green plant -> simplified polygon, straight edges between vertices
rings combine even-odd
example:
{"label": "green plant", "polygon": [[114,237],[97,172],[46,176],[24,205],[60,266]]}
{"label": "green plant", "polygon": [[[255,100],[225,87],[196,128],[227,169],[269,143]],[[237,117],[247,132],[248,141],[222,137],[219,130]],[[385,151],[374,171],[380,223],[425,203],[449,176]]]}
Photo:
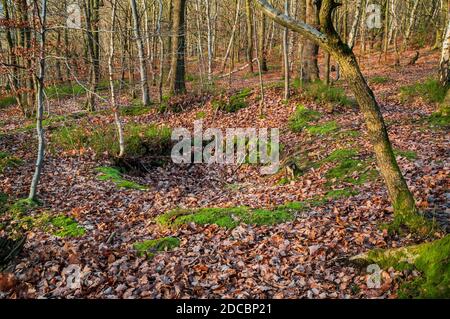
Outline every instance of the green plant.
{"label": "green plant", "polygon": [[180,245],[180,240],[175,237],[166,237],[162,238],[144,241],[133,244],[133,248],[137,251],[138,256],[146,256],[149,258],[153,258],[156,253],[163,251],[169,251],[174,249]]}
{"label": "green plant", "polygon": [[406,102],[416,98],[421,97],[426,101],[430,103],[441,103],[444,101],[447,90],[447,88],[442,86],[437,79],[428,79],[423,82],[418,83],[411,85],[402,87],[400,90],[400,97],[403,102]]}
{"label": "green plant", "polygon": [[60,215],[55,217],[50,218],[47,225],[51,225],[51,233],[56,236],[64,238],[67,237],[80,237],[84,235],[86,231],[85,228],[82,227],[73,219],[64,215]]}
{"label": "green plant", "polygon": [[315,101],[319,103],[326,104],[332,104],[342,106],[348,106],[354,103],[346,96],[345,92],[342,88],[329,86],[321,81],[317,81],[303,85],[303,92],[306,97]]}
{"label": "green plant", "polygon": [[384,76],[376,76],[370,79],[370,83],[377,84],[384,84],[389,82],[392,80],[388,77]]}
{"label": "green plant", "polygon": [[233,113],[248,106],[248,104],[246,101],[247,97],[252,93],[252,89],[246,88],[235,94],[228,97],[224,96],[220,96],[212,101],[212,106],[215,108],[228,113]]}
{"label": "green plant", "polygon": [[[116,126],[112,125],[92,128],[87,122],[76,126],[63,126],[52,132],[51,141],[53,145],[67,151],[91,148],[97,155],[108,154],[113,155],[118,154],[119,149]],[[170,154],[172,144],[171,137],[171,129],[166,127],[148,126],[129,123],[124,127],[125,145],[125,155],[132,157],[137,157],[149,154],[154,156]]]}
{"label": "green plant", "polygon": [[9,107],[10,106],[16,104],[16,99],[14,97],[10,96],[7,96],[0,98],[0,109],[3,108]]}
{"label": "green plant", "polygon": [[150,109],[149,107],[141,105],[131,105],[131,106],[120,108],[120,115],[123,116],[140,116],[149,113]]}
{"label": "green plant", "polygon": [[20,159],[16,157],[9,154],[10,153],[2,152],[0,150],[0,173],[3,173],[6,168],[8,168],[13,167],[11,168],[17,167],[23,163],[24,162]]}
{"label": "green plant", "polygon": [[145,186],[139,184],[132,181],[126,180],[121,172],[118,168],[110,167],[100,167],[96,169],[100,174],[98,177],[99,180],[106,181],[110,181],[116,184],[118,187],[123,188],[141,190],[145,190],[149,189]]}
{"label": "green plant", "polygon": [[301,131],[308,126],[310,122],[314,121],[320,118],[320,113],[316,111],[308,109],[304,106],[303,105],[299,105],[289,119],[289,127],[291,131],[295,132],[299,132]]}
{"label": "green plant", "polygon": [[339,126],[336,121],[332,121],[321,124],[312,126],[309,126],[305,129],[312,135],[326,135],[335,131],[339,130]]}

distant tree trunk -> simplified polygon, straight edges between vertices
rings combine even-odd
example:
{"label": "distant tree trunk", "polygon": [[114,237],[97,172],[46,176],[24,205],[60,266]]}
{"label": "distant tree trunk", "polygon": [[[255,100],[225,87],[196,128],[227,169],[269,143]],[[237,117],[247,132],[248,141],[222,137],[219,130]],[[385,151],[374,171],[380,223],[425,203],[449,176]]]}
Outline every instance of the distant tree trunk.
{"label": "distant tree trunk", "polygon": [[249,68],[249,72],[252,73],[254,72],[253,63],[253,50],[254,52],[253,43],[253,35],[254,31],[253,20],[253,11],[251,6],[252,2],[251,0],[245,0],[246,2],[246,12],[247,34],[247,41],[246,58]]}
{"label": "distant tree trunk", "polygon": [[[32,201],[36,201],[36,196],[44,159],[45,147],[45,137],[42,122],[44,110],[44,84],[45,79],[46,37],[47,0],[42,0],[41,2],[39,28],[37,33],[38,37],[39,48],[38,69],[38,73],[36,77],[37,87],[37,102],[36,125],[38,140],[38,150],[34,173],[30,187],[28,199]],[[35,3],[36,9],[39,13],[39,8],[36,1]]]}
{"label": "distant tree trunk", "polygon": [[116,1],[118,0],[113,0],[112,4],[111,13],[111,21],[110,44],[110,49],[108,61],[109,80],[111,97],[111,102],[114,115],[115,119],[115,123],[117,128],[119,141],[119,157],[123,156],[125,152],[125,147],[123,129],[119,113],[119,107],[116,102],[115,90],[114,83],[114,78],[113,80],[114,72],[113,66],[114,52],[115,49],[114,44],[115,25],[116,17]]}
{"label": "distant tree trunk", "polygon": [[[332,14],[337,5],[335,0],[323,0],[321,4],[320,17],[320,31],[310,25],[285,18],[278,10],[274,8],[265,0],[255,0],[261,9],[273,20],[284,26],[301,33],[306,37],[315,42],[331,54],[336,61],[340,63],[342,72],[355,96],[365,119],[369,137],[373,145],[379,168],[386,184],[396,217],[402,223],[417,230],[416,223],[419,217],[414,199],[399,168],[391,145],[381,111],[373,93],[360,70],[356,57],[347,45],[342,42],[332,23]],[[424,226],[421,231],[429,231]]]}
{"label": "distant tree trunk", "polygon": [[186,0],[174,0],[173,15],[173,33],[174,33],[172,41],[172,57],[171,68],[172,70],[170,88],[170,92],[175,95],[186,93],[185,76],[185,62],[186,24],[185,18],[186,4]]}
{"label": "distant tree trunk", "polygon": [[[288,100],[290,96],[290,74],[289,69],[290,71],[289,62],[289,43],[288,38],[289,34],[289,30],[286,26],[284,29],[283,36],[283,47],[284,69],[284,89],[285,87],[284,96],[284,100]],[[289,0],[285,0],[285,14],[289,16]]]}
{"label": "distant tree trunk", "polygon": [[[319,46],[311,40],[307,40],[304,47],[303,66],[303,81],[306,83],[315,81],[320,79],[318,61]],[[315,5],[315,0],[306,0],[306,23],[314,27],[318,27],[318,14],[317,9]]]}
{"label": "distant tree trunk", "polygon": [[445,87],[449,85],[450,83],[450,7],[449,10],[449,15],[448,24],[446,30],[445,37],[442,44],[442,50],[440,62],[440,68],[439,72],[441,85]]}
{"label": "distant tree trunk", "polygon": [[413,27],[416,20],[416,15],[419,3],[420,3],[420,0],[415,0],[410,16],[409,22],[406,30],[405,33],[403,45],[403,48],[407,48],[406,47],[410,38]]}
{"label": "distant tree trunk", "polygon": [[99,45],[100,47],[99,38],[99,6],[100,0],[85,0],[84,4],[85,12],[85,18],[87,39],[87,48],[90,61],[90,68],[89,89],[87,93],[85,107],[90,111],[95,110],[95,96],[100,76],[100,69],[99,52],[100,54]]}
{"label": "distant tree trunk", "polygon": [[360,26],[360,21],[362,13],[364,9],[363,0],[357,0],[355,6],[355,14],[354,18],[350,32],[348,39],[348,46],[352,49],[353,49],[357,35],[358,29],[359,24]]}
{"label": "distant tree trunk", "polygon": [[205,0],[206,8],[207,29],[207,39],[208,59],[208,84],[212,84],[212,69],[213,49],[213,39],[212,28],[211,15],[210,4],[210,0]]}
{"label": "distant tree trunk", "polygon": [[258,46],[259,44],[258,52],[259,50],[259,61],[261,65],[261,69],[263,73],[268,71],[267,60],[267,53],[265,44],[266,36],[266,19],[265,15],[261,12],[261,17],[260,28]]}
{"label": "distant tree trunk", "polygon": [[227,61],[229,57],[230,53],[233,49],[233,46],[237,27],[239,22],[240,4],[241,0],[236,0],[235,20],[234,21],[233,27],[228,45],[224,58],[223,57],[222,72],[226,71],[225,70]]}
{"label": "distant tree trunk", "polygon": [[139,61],[140,77],[140,83],[142,95],[142,102],[144,106],[148,106],[150,103],[149,90],[147,72],[147,68],[144,51],[144,44],[141,35],[139,17],[136,4],[136,0],[130,0],[130,2],[132,13],[134,25],[134,34],[136,42],[138,54]]}

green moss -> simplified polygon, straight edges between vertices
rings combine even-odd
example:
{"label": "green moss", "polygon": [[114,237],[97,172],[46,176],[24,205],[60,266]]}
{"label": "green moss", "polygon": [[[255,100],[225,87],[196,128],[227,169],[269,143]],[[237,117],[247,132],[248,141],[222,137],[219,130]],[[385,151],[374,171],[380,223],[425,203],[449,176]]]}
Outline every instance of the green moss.
{"label": "green moss", "polygon": [[351,137],[355,138],[360,136],[361,134],[360,132],[353,130],[346,130],[348,131],[343,131],[339,133],[339,136],[344,137]]}
{"label": "green moss", "polygon": [[3,173],[6,168],[14,168],[19,166],[24,163],[23,162],[22,160],[5,152],[0,152],[0,173]]}
{"label": "green moss", "polygon": [[[394,219],[391,223],[383,224],[381,228],[385,229],[391,234],[397,233],[402,234],[405,228],[408,233],[411,232],[422,237],[426,238],[434,233],[438,228],[437,224],[433,221],[431,221],[419,214],[405,213],[407,214],[401,213],[405,210],[401,205],[394,203],[394,210],[395,214]],[[399,201],[401,203],[401,197]]]}
{"label": "green moss", "polygon": [[403,102],[406,102],[419,97],[423,98],[426,102],[433,103],[441,103],[444,101],[447,90],[447,88],[442,86],[437,79],[428,79],[428,80],[411,85],[402,87],[400,90],[400,97]]}
{"label": "green moss", "polygon": [[331,185],[334,181],[350,183],[356,185],[364,184],[368,181],[375,179],[378,175],[378,171],[368,168],[368,162],[359,159],[358,151],[354,149],[340,149],[332,152],[329,156],[315,164],[316,168],[326,163],[335,163],[334,167],[328,170],[325,176],[330,181],[326,184]]}
{"label": "green moss", "polygon": [[436,128],[449,128],[450,126],[450,115],[437,112],[426,118],[426,120],[431,127]]}
{"label": "green moss", "polygon": [[315,81],[317,82],[310,83],[303,86],[303,91],[306,97],[311,99],[319,103],[326,104],[330,104],[342,106],[348,106],[354,103],[346,96],[345,92],[342,88],[329,86],[325,83],[321,81]]}
{"label": "green moss", "polygon": [[400,156],[405,158],[411,161],[417,159],[417,153],[413,151],[405,150],[407,151],[399,150],[394,150],[394,154],[397,156]]}
{"label": "green moss", "polygon": [[246,100],[249,95],[251,95],[252,91],[250,88],[245,88],[235,94],[228,97],[222,96],[217,98],[212,101],[212,106],[215,108],[228,113],[233,113],[248,106],[248,104]]}
{"label": "green moss", "polygon": [[403,298],[450,298],[450,234],[443,238],[435,241],[415,246],[389,250],[376,250],[368,253],[368,262],[377,263],[380,267],[387,268],[392,267],[398,270],[413,269],[417,270],[421,275],[412,281],[402,283],[399,293],[399,296]]}
{"label": "green moss", "polygon": [[326,135],[336,131],[339,129],[339,125],[335,121],[331,121],[319,125],[311,126],[307,127],[306,130],[312,135]]}
{"label": "green moss", "polygon": [[376,76],[370,79],[370,83],[375,84],[384,84],[389,82],[392,80],[388,77],[382,76]]}
{"label": "green moss", "polygon": [[316,111],[307,109],[304,105],[298,105],[295,111],[289,119],[289,127],[292,132],[299,132],[308,127],[310,122],[318,120],[320,117],[320,113]]}
{"label": "green moss", "polygon": [[49,223],[53,226],[52,234],[56,236],[64,238],[65,237],[79,237],[84,235],[86,231],[83,227],[79,226],[77,222],[71,218],[63,215],[61,215],[50,219]]}
{"label": "green moss", "polygon": [[296,212],[305,209],[306,205],[301,203],[292,203],[280,206],[272,210],[264,209],[254,209],[247,207],[219,208],[203,208],[191,210],[187,209],[179,209],[173,210],[161,215],[156,218],[157,223],[166,227],[177,227],[192,222],[200,225],[215,224],[221,227],[232,229],[242,223],[260,226],[263,225],[273,225],[293,220]]}
{"label": "green moss", "polygon": [[4,213],[7,209],[8,197],[8,195],[0,191],[0,214]]}
{"label": "green moss", "polygon": [[13,105],[16,104],[16,99],[14,97],[10,96],[8,96],[0,98],[0,109],[3,108],[5,108]]}
{"label": "green moss", "polygon": [[137,252],[140,257],[146,256],[149,258],[153,258],[156,253],[163,251],[169,251],[174,249],[180,245],[180,240],[175,237],[166,237],[162,238],[135,243],[133,247]]}
{"label": "green moss", "polygon": [[149,113],[150,109],[148,106],[138,105],[133,105],[131,106],[120,108],[120,115],[123,116],[140,116]]}
{"label": "green moss", "polygon": [[101,173],[97,178],[102,181],[110,181],[116,184],[118,187],[123,188],[141,190],[145,190],[149,189],[147,187],[131,181],[124,179],[122,174],[119,169],[111,167],[100,167],[95,170]]}
{"label": "green moss", "polygon": [[204,119],[206,117],[206,113],[203,111],[199,111],[200,112],[197,112],[195,117],[197,118],[195,119]]}

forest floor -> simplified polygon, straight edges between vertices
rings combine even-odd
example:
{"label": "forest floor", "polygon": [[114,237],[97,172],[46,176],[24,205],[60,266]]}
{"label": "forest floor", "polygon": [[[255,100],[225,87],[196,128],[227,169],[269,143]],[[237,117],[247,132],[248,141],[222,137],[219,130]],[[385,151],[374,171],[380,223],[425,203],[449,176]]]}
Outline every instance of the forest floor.
{"label": "forest floor", "polygon": [[[396,298],[401,281],[412,274],[390,270],[382,272],[382,286],[374,289],[367,286],[367,271],[348,263],[348,257],[376,248],[397,247],[418,242],[412,234],[390,234],[379,226],[392,220],[392,211],[384,185],[379,175],[357,184],[344,181],[330,184],[327,175],[330,165],[317,166],[290,182],[282,183],[284,171],[272,176],[260,175],[259,166],[177,165],[172,163],[150,170],[143,175],[126,177],[146,186],[146,190],[118,188],[112,181],[99,181],[97,167],[112,165],[107,159],[97,159],[89,149],[76,152],[47,152],[39,190],[39,199],[43,204],[34,210],[33,214],[67,215],[76,220],[86,231],[81,237],[59,237],[38,228],[29,230],[26,245],[9,270],[10,289],[0,293],[2,298],[234,298]],[[240,88],[249,87],[253,89],[249,106],[233,114],[217,112],[209,102],[178,113],[159,114],[156,110],[123,119],[140,123],[192,128],[201,110],[204,128],[253,127],[281,128],[282,157],[298,150],[313,154],[316,161],[321,161],[337,150],[356,149],[370,171],[376,167],[362,117],[356,107],[339,107],[330,115],[321,104],[305,100],[295,89],[288,103],[282,101],[283,89],[275,86],[266,89],[266,109],[264,118],[259,117],[258,77],[240,79],[242,74],[233,74],[232,85]],[[399,95],[400,87],[422,81],[437,74],[439,53],[423,49],[416,65],[393,68],[392,57],[386,62],[376,56],[360,61],[364,72],[380,103],[394,148],[398,151],[398,161],[421,210],[438,216],[440,222],[450,224],[448,181],[449,172],[448,159],[449,145],[447,129],[433,127],[426,119],[436,110],[436,106],[421,99],[403,102]],[[271,208],[291,202],[299,202],[326,197],[329,191],[350,190],[351,195],[329,198],[296,214],[293,220],[270,226],[241,225],[231,229],[210,225],[189,224],[176,228],[161,227],[154,218],[175,208],[232,207]],[[23,119],[18,108],[11,107],[0,112],[0,149],[21,159],[21,163],[0,173],[0,190],[14,200],[26,197],[34,168],[35,152],[35,131],[22,129],[33,122]],[[288,119],[300,103],[321,113],[320,122],[336,121],[338,130],[332,134],[315,136],[305,131],[294,133],[288,130]],[[169,236],[180,239],[179,248],[156,253],[152,258],[140,257],[134,247],[135,243]],[[49,113],[63,115],[82,111],[80,99],[49,100]],[[81,287],[72,288],[68,283],[67,269],[72,264],[80,268]],[[97,113],[88,117],[88,121],[97,126],[114,122],[111,113]],[[263,77],[267,83],[280,81],[280,71],[271,71]],[[374,77],[384,77],[383,84],[370,82]]]}

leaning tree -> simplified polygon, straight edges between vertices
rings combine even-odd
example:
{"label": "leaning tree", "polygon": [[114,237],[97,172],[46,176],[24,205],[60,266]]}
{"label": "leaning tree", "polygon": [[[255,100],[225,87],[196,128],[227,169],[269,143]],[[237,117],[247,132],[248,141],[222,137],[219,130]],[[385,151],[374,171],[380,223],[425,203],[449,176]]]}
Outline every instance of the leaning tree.
{"label": "leaning tree", "polygon": [[385,181],[397,221],[411,228],[422,230],[427,224],[418,214],[414,199],[401,172],[392,149],[383,117],[373,92],[368,85],[359,67],[356,57],[348,45],[344,43],[335,29],[332,20],[333,11],[341,5],[334,0],[315,1],[319,15],[319,24],[317,28],[288,16],[275,8],[266,0],[256,0],[259,7],[266,15],[279,24],[299,33],[325,50],[340,64],[341,71],[353,92],[364,116],[369,137],[373,145],[380,171]]}

